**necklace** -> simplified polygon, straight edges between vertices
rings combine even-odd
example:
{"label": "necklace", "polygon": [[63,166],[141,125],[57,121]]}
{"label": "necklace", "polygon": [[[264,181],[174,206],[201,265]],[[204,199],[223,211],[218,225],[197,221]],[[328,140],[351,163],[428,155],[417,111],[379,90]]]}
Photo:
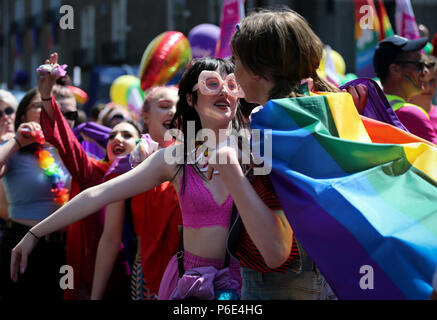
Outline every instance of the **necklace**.
{"label": "necklace", "polygon": [[51,191],[54,195],[54,202],[62,206],[69,200],[69,196],[68,189],[64,187],[65,185],[61,178],[61,174],[62,170],[55,161],[49,150],[45,150],[41,147],[45,142],[44,136],[41,131],[38,131],[32,135],[36,135],[36,140],[38,145],[38,149],[35,153],[38,158],[39,165],[48,179],[52,185]]}
{"label": "necklace", "polygon": [[53,157],[50,152],[50,151],[42,149],[41,145],[38,150],[35,152],[38,158],[40,168],[43,170],[46,176],[52,185],[51,191],[54,195],[54,202],[60,205],[64,205],[69,199],[68,189],[64,188],[65,184],[61,179],[61,175],[60,174],[61,170]]}
{"label": "necklace", "polygon": [[[191,154],[194,158],[194,162],[198,167],[200,172],[207,172],[208,170],[208,149],[205,144],[196,143],[196,147],[192,150]],[[219,173],[216,169],[215,171],[214,169],[213,174],[219,174]]]}
{"label": "necklace", "polygon": [[52,185],[51,191],[54,195],[54,202],[62,206],[69,200],[69,196],[68,189],[64,187],[65,185],[61,177],[62,170],[55,161],[55,160],[49,151],[42,148],[45,142],[44,136],[41,130],[37,130],[36,132],[32,132],[27,128],[22,128],[21,133],[25,136],[31,136],[35,137],[36,144],[39,146],[35,153],[38,159],[39,165],[44,172],[49,181]]}

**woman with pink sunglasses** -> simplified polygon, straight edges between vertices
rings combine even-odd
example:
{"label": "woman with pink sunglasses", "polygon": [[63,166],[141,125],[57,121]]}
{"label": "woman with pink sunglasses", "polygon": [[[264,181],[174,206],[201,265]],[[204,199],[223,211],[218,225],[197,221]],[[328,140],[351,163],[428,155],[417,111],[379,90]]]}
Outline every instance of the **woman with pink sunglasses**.
{"label": "woman with pink sunglasses", "polygon": [[[191,148],[195,143],[195,136],[188,134],[188,130],[194,130],[194,135],[202,129],[208,129],[215,134],[216,139],[208,140],[208,144],[212,147],[219,143],[220,131],[234,129],[239,130],[243,119],[237,106],[241,91],[231,75],[234,67],[231,62],[222,59],[204,58],[193,62],[187,69],[179,83],[179,99],[174,119],[184,134],[184,142],[157,151],[134,169],[105,183],[89,188],[81,193],[47,219],[32,228],[12,252],[11,269],[11,278],[16,280],[19,272],[25,272],[28,256],[40,238],[51,231],[64,227],[91,214],[109,203],[122,200],[151,189],[166,181],[171,181],[178,195],[182,213],[183,231],[183,250],[169,262],[161,284],[158,299],[214,299],[224,292],[236,299],[239,295],[241,282],[239,264],[235,259],[227,256],[226,243],[233,210],[233,202],[219,175],[213,175],[212,179],[207,180],[204,173],[207,168],[196,162],[199,148]],[[204,71],[216,71],[218,75],[208,76],[200,75]],[[178,280],[185,276],[193,286],[185,286],[186,282]],[[191,290],[197,284],[201,284],[197,290]]]}

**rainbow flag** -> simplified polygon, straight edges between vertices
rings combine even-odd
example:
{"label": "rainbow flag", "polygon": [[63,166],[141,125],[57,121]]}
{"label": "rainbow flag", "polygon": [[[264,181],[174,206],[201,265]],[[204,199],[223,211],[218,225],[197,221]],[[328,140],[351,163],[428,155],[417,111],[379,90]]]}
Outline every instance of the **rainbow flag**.
{"label": "rainbow flag", "polygon": [[379,0],[379,18],[380,26],[379,41],[380,41],[390,36],[394,35],[394,31],[393,30],[388,16],[385,8],[383,0]]}
{"label": "rainbow flag", "polygon": [[[324,275],[339,299],[427,299],[432,291],[432,277],[437,265],[437,146],[388,124],[360,116],[357,112],[351,97],[347,92],[305,97],[270,100],[263,109],[252,115],[251,129],[261,129],[262,135],[260,150],[264,150],[264,142],[272,141],[272,159],[263,159],[273,167],[270,177],[279,200],[297,238]],[[263,129],[272,129],[271,135]]]}
{"label": "rainbow flag", "polygon": [[355,72],[358,77],[362,77],[371,78],[375,77],[373,66],[373,57],[379,37],[380,24],[373,0],[354,0],[355,33],[355,45],[356,49],[355,68]]}

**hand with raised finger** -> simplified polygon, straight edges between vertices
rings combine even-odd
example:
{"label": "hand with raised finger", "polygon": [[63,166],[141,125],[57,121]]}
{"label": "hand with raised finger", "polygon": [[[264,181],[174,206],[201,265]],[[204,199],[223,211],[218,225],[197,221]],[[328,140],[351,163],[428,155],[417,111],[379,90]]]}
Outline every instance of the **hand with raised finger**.
{"label": "hand with raised finger", "polygon": [[40,76],[38,87],[43,101],[49,99],[51,94],[52,89],[55,83],[57,78],[65,74],[65,70],[64,70],[66,66],[60,66],[58,63],[58,53],[52,53],[49,58],[45,60],[45,64],[40,66],[37,70]]}

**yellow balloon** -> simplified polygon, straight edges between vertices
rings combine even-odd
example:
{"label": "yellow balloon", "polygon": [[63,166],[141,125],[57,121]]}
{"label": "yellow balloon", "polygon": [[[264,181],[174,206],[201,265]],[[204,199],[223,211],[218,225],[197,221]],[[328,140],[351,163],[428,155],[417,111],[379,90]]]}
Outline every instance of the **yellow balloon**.
{"label": "yellow balloon", "polygon": [[128,94],[130,87],[139,81],[140,80],[136,77],[131,75],[125,75],[118,77],[112,84],[110,90],[110,95],[111,101],[115,103],[126,107],[128,104],[127,97],[128,99]]}
{"label": "yellow balloon", "polygon": [[[333,60],[337,73],[341,76],[345,76],[346,69],[346,65],[344,60],[342,56],[336,51],[331,48],[331,59]],[[323,56],[320,62],[320,63],[319,67],[317,71],[320,77],[321,76],[325,76],[326,59],[326,55],[327,55],[325,48],[323,51]]]}

